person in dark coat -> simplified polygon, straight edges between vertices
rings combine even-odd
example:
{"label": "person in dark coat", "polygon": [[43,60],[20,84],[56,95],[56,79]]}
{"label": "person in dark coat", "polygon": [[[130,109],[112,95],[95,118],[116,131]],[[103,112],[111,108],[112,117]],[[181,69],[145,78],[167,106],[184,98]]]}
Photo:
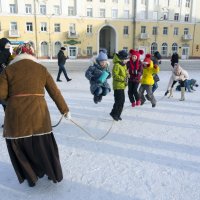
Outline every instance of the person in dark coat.
{"label": "person in dark coat", "polygon": [[37,180],[45,175],[55,183],[60,182],[63,178],[58,149],[52,130],[50,115],[45,98],[45,89],[54,102],[62,115],[63,114],[66,118],[70,119],[70,114],[69,109],[61,93],[49,72],[43,65],[39,64],[37,59],[31,55],[25,53],[16,56],[0,75],[0,100],[5,99],[7,100],[7,106],[5,111],[5,115],[3,135],[6,141],[8,152],[14,169],[20,183],[27,181],[30,187],[35,186]]}
{"label": "person in dark coat", "polygon": [[11,56],[10,49],[10,44],[11,44],[9,40],[6,38],[1,38],[0,41],[0,74],[4,69],[7,65],[8,65],[10,56]]}
{"label": "person in dark coat", "polygon": [[[155,53],[154,51],[154,53],[151,57],[152,62],[153,60],[153,64],[155,67],[155,65],[159,66],[161,63],[162,56],[161,55],[157,50]],[[158,87],[158,82],[160,79],[158,75],[159,74],[153,74],[154,83],[152,87],[152,93],[154,93]]]}
{"label": "person in dark coat", "polygon": [[107,54],[100,52],[96,59],[96,62],[86,70],[85,75],[85,76],[90,82],[90,90],[94,97],[93,99],[96,104],[102,100],[102,96],[106,96],[111,90],[110,86],[107,81],[111,76],[111,73],[110,73],[107,60],[108,60]]}
{"label": "person in dark coat", "polygon": [[66,71],[65,66],[66,60],[68,59],[68,55],[67,57],[64,52],[66,51],[66,48],[65,47],[61,47],[61,48],[57,56],[58,58],[58,63],[59,69],[57,77],[57,82],[61,82],[63,80],[60,80],[60,76],[63,71],[63,73],[67,81],[69,81],[73,80],[69,78]]}
{"label": "person in dark coat", "polygon": [[131,49],[129,52],[130,56],[130,60],[127,63],[127,68],[129,73],[128,86],[128,93],[129,99],[132,105],[132,107],[139,106],[141,103],[139,96],[138,90],[139,82],[140,84],[140,79],[142,75],[143,65],[141,61],[140,60],[140,55],[144,54],[142,50],[138,51]]}
{"label": "person in dark coat", "polygon": [[171,61],[171,65],[174,69],[174,64],[177,63],[179,63],[179,56],[177,52],[175,52],[172,54]]}
{"label": "person in dark coat", "polygon": [[[9,40],[6,38],[1,38],[0,41],[0,74],[1,74],[7,65],[8,65],[11,54],[10,51],[10,44],[11,44]],[[4,100],[0,100],[0,105],[1,103],[5,112],[6,106],[6,102]],[[4,126],[3,124],[2,127]]]}

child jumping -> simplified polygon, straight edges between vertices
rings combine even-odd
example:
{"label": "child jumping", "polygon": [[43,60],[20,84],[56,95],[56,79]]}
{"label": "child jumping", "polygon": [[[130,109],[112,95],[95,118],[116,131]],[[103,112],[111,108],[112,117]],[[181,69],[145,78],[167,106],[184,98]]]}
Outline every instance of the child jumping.
{"label": "child jumping", "polygon": [[93,65],[89,67],[85,73],[86,78],[90,81],[90,90],[94,97],[93,99],[95,104],[96,104],[102,100],[102,96],[106,96],[111,90],[110,86],[107,81],[111,76],[111,73],[110,73],[107,60],[108,60],[108,58],[106,54],[102,52],[100,52]]}

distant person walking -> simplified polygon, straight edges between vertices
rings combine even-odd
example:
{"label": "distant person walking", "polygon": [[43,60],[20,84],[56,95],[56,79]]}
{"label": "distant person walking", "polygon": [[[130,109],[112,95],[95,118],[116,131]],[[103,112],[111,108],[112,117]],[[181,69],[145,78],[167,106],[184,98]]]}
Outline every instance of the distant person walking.
{"label": "distant person walking", "polygon": [[65,66],[66,60],[68,59],[68,55],[67,57],[64,52],[65,52],[66,48],[65,47],[61,47],[61,48],[57,56],[58,58],[58,63],[59,69],[57,77],[57,82],[62,82],[62,80],[60,78],[61,73],[63,72],[63,73],[65,77],[68,82],[72,80],[72,79],[69,78],[66,71]]}
{"label": "distant person walking", "polygon": [[177,63],[179,63],[179,54],[178,56],[177,52],[175,52],[172,54],[171,61],[171,65],[174,69],[174,64]]}

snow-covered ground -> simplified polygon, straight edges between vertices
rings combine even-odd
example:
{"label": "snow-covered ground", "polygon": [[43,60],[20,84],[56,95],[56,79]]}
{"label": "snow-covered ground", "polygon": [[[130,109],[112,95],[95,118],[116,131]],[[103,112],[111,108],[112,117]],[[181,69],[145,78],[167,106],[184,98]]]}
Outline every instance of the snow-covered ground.
{"label": "snow-covered ground", "polygon": [[[0,199],[5,200],[21,200],[25,199],[30,200],[39,200],[43,199],[48,200],[98,200],[200,200],[200,194],[200,90],[199,86],[194,93],[186,93],[186,101],[183,102],[179,101],[180,93],[175,91],[173,98],[161,98],[164,94],[171,72],[167,71],[160,72],[160,78],[159,87],[155,94],[157,100],[158,100],[156,108],[152,108],[150,103],[146,103],[141,107],[131,108],[126,92],[126,101],[124,110],[122,114],[122,121],[112,123],[111,117],[109,115],[113,105],[113,91],[105,97],[101,103],[96,105],[93,102],[92,96],[89,91],[89,84],[84,76],[84,72],[74,72],[69,73],[73,80],[67,83],[62,76],[62,82],[58,84],[70,108],[73,120],[95,137],[100,138],[112,127],[109,133],[104,139],[99,141],[93,139],[86,134],[79,128],[69,121],[63,119],[60,125],[53,130],[59,147],[60,157],[64,176],[64,180],[60,183],[54,184],[45,177],[39,180],[36,186],[32,188],[28,187],[27,182],[19,184],[10,161],[7,151],[4,139],[0,137]],[[61,116],[58,111],[52,100],[47,95],[47,99],[52,119],[52,124],[56,124]],[[189,71],[190,77],[197,79],[199,83],[200,71]],[[3,120],[3,112],[0,108],[0,124]],[[0,129],[0,133],[2,136],[2,129]],[[57,74],[53,74],[54,78]]]}

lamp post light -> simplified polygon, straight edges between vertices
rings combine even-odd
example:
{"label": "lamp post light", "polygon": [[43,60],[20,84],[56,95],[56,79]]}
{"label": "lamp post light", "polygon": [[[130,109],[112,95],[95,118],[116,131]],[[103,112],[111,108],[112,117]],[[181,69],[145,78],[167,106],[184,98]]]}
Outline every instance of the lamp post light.
{"label": "lamp post light", "polygon": [[50,26],[51,28],[50,23],[51,17],[55,15],[53,14],[52,14],[48,16],[48,26],[49,40],[49,57],[51,61],[52,59],[52,45],[51,42],[52,44],[51,37],[51,30]]}

